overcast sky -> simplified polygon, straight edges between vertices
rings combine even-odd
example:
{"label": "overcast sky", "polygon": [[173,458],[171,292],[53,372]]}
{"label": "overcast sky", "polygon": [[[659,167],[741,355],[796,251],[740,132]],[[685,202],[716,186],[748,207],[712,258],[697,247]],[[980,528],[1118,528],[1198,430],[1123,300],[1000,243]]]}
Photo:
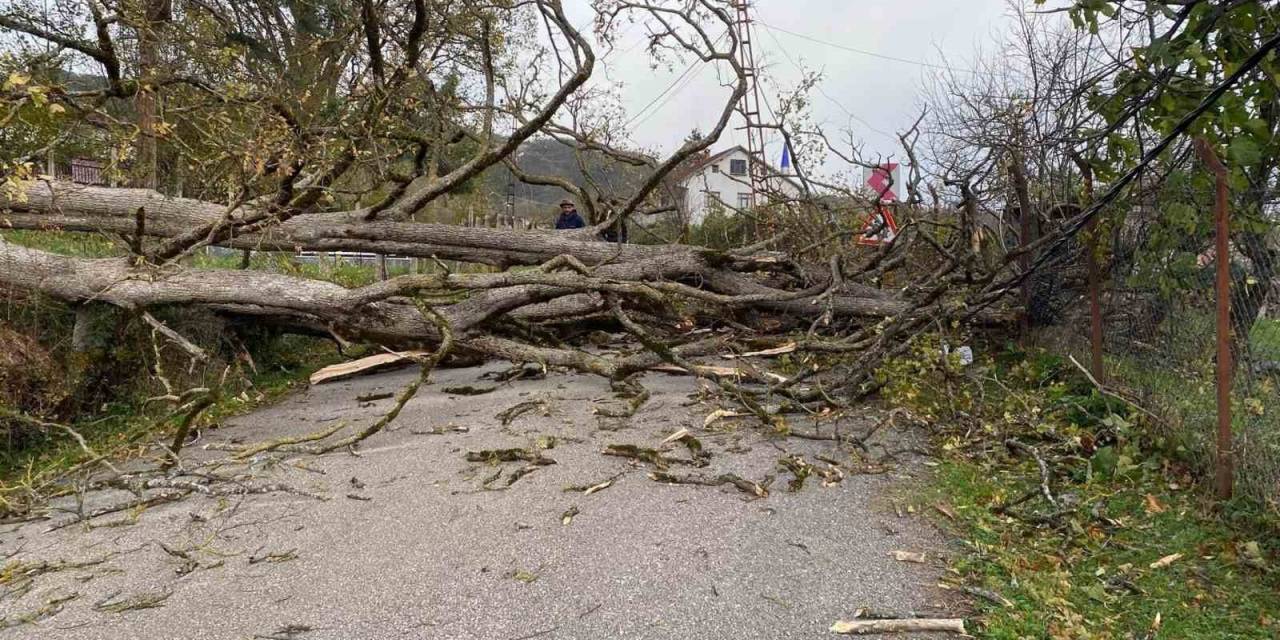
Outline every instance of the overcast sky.
{"label": "overcast sky", "polygon": [[[816,42],[820,41],[893,57],[958,67],[969,67],[977,46],[990,43],[993,33],[1003,29],[1008,0],[755,0],[756,57],[766,79],[762,85],[774,105],[779,88],[793,87],[802,75],[796,64],[823,72],[822,93],[814,92],[814,116],[831,132],[850,127],[870,154],[895,152],[894,139],[887,135],[910,125],[918,109],[921,80],[930,68],[889,60]],[[622,94],[634,141],[643,147],[672,151],[695,125],[706,131],[713,125],[728,90],[720,87],[712,68],[699,69],[657,108],[638,114],[681,75],[685,68],[651,70],[642,45],[643,34],[638,28],[621,39],[615,53],[604,59],[604,72],[613,80],[623,82]],[[565,0],[566,11],[578,26],[587,23],[592,15],[588,0]],[[746,142],[742,131],[730,130],[715,149]],[[770,161],[777,165],[781,151],[779,141],[767,145]]]}

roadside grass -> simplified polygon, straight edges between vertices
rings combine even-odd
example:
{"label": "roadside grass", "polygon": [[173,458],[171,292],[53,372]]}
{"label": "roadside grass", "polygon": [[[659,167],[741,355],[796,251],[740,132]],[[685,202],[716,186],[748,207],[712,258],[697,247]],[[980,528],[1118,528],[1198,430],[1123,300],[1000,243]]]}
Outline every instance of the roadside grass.
{"label": "roadside grass", "polygon": [[[939,513],[938,522],[958,540],[961,550],[951,566],[953,586],[975,588],[993,599],[974,598],[977,637],[998,639],[1189,638],[1280,638],[1280,574],[1276,570],[1280,521],[1274,505],[1239,499],[1227,504],[1213,504],[1195,467],[1137,411],[1097,392],[1072,365],[1047,354],[986,345],[978,351],[995,354],[965,368],[937,357],[937,342],[925,340],[912,355],[885,367],[885,398],[936,425],[941,461],[932,482],[915,497],[919,509]],[[1047,464],[1052,503],[1043,496],[1037,456]]]}
{"label": "roadside grass", "polygon": [[[67,484],[85,463],[94,460],[90,451],[117,465],[155,455],[154,444],[158,439],[168,440],[176,427],[179,417],[172,406],[165,403],[148,403],[147,398],[156,395],[155,386],[142,378],[122,383],[116,396],[89,415],[82,415],[66,424],[85,439],[85,447],[60,428],[48,428],[26,432],[21,445],[9,444],[0,449],[0,516],[21,516],[32,506],[49,497],[69,490]],[[308,376],[317,369],[344,359],[330,343],[312,338],[293,336],[278,336],[265,341],[252,367],[227,366],[227,375],[213,377],[215,402],[197,417],[196,429],[207,429],[232,416],[239,415],[276,401],[300,386],[305,386]]]}
{"label": "roadside grass", "polygon": [[[377,282],[379,278],[377,262],[344,258],[336,259],[331,255],[304,258],[287,252],[251,252],[248,269],[271,272],[330,282],[349,288],[359,287]],[[114,240],[102,234],[50,231],[2,230],[0,236],[5,240],[21,245],[62,255],[92,258],[119,257],[127,253],[121,241]],[[413,272],[415,268],[424,273],[432,273],[447,269],[453,273],[482,273],[495,271],[490,266],[472,263],[442,260],[418,260],[412,268],[402,262],[388,261],[388,275],[392,277]],[[198,268],[235,270],[243,268],[240,251],[199,251],[184,260],[184,264]]]}
{"label": "roadside grass", "polygon": [[66,232],[58,231],[36,231],[7,229],[0,233],[4,240],[23,246],[63,255],[91,258],[97,258],[121,256],[126,253],[121,243],[103,234]]}
{"label": "roadside grass", "polygon": [[[954,458],[945,460],[923,498],[925,504],[947,503],[957,519],[941,523],[963,541],[964,552],[952,567],[965,583],[1007,597],[1011,607],[978,599],[979,637],[996,639],[1173,638],[1215,639],[1274,638],[1280,635],[1280,580],[1271,564],[1275,549],[1265,547],[1274,531],[1259,523],[1266,519],[1246,506],[1228,505],[1238,513],[1216,514],[1194,488],[1173,489],[1149,472],[1119,482],[1112,480],[1077,488],[1086,503],[1105,504],[1101,518],[1091,523],[1087,517],[1066,517],[1062,526],[1034,526],[992,510],[1035,485],[1033,470],[1012,462],[1006,470]],[[1180,553],[1163,567],[1160,560]]]}
{"label": "roadside grass", "polygon": [[[253,252],[248,269],[293,275],[336,283],[349,288],[374,283],[378,278],[377,265],[341,260],[325,259],[301,260],[291,254],[264,252]],[[7,230],[2,232],[4,239],[20,245],[69,256],[93,258],[118,257],[127,255],[122,243],[100,234],[46,231]],[[185,259],[185,263],[195,267],[214,269],[241,269],[241,257],[239,253],[200,252]],[[407,272],[405,268],[394,266],[388,269],[391,275]]]}

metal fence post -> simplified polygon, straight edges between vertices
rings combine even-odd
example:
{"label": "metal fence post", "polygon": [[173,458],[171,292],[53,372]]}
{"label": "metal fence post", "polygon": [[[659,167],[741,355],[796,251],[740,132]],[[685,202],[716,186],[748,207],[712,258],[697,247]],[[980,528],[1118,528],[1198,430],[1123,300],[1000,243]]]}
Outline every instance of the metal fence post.
{"label": "metal fence post", "polygon": [[[1105,380],[1103,357],[1103,326],[1100,296],[1100,277],[1097,251],[1099,246],[1097,227],[1097,215],[1089,220],[1087,228],[1086,258],[1090,312],[1090,335],[1091,367],[1094,377],[1100,382]],[[1093,173],[1088,163],[1080,163],[1084,180],[1085,198],[1086,206],[1092,204],[1094,193]]]}
{"label": "metal fence post", "polygon": [[1216,497],[1222,500],[1229,499],[1233,494],[1234,466],[1232,450],[1231,411],[1230,399],[1233,365],[1230,345],[1231,337],[1230,311],[1228,181],[1228,171],[1204,138],[1196,138],[1195,150],[1209,170],[1215,175],[1215,200],[1214,204],[1216,287],[1217,381],[1217,456],[1215,474]]}

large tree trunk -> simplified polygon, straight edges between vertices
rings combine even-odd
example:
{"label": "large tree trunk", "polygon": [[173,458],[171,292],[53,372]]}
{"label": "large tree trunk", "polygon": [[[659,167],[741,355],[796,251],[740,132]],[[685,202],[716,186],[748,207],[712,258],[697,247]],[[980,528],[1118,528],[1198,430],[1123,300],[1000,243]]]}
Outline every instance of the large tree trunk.
{"label": "large tree trunk", "polygon": [[[571,255],[587,264],[622,261],[650,260],[657,266],[670,263],[669,271],[677,274],[688,268],[699,248],[604,244],[583,234],[486,229],[444,224],[364,221],[362,211],[300,215],[257,232],[238,234],[217,244],[229,247],[271,251],[359,251],[472,262],[501,266],[540,264],[559,255]],[[32,183],[21,200],[7,200],[0,194],[0,208],[11,209],[0,221],[4,226],[22,229],[59,229],[68,231],[134,233],[138,208],[146,211],[145,233],[149,236],[171,238],[228,217],[226,206],[191,199],[167,197],[151,190],[102,188],[57,181]]]}
{"label": "large tree trunk", "polygon": [[[467,300],[443,307],[440,311],[458,333],[474,328],[501,314],[537,318],[587,313],[601,309],[598,298],[583,294],[598,290],[645,293],[647,289],[639,288],[649,267],[646,263],[607,265],[589,277],[571,273],[546,273],[539,270],[481,274],[436,274],[399,277],[362,288],[348,289],[333,283],[262,271],[140,266],[125,258],[91,259],[61,256],[0,241],[0,284],[39,292],[67,302],[97,301],[128,309],[187,304],[207,305],[221,311],[241,315],[268,317],[312,330],[325,330],[348,337],[395,345],[429,342],[437,338],[433,324],[425,320],[413,305],[397,296],[410,290],[472,290]],[[787,299],[787,293],[758,286],[742,288],[739,306],[757,306],[800,313],[813,311],[803,298]],[[838,296],[833,302],[841,312],[877,316],[903,310],[906,304],[895,300]],[[743,277],[725,272],[707,281],[733,282]],[[550,308],[537,305],[569,296]]]}
{"label": "large tree trunk", "polygon": [[[457,260],[503,266],[540,264],[565,255],[593,268],[592,277],[632,282],[686,281],[719,294],[756,297],[753,306],[810,317],[828,309],[839,315],[882,317],[903,311],[908,304],[885,291],[850,283],[827,298],[828,305],[811,304],[820,291],[807,296],[765,286],[749,274],[785,268],[784,256],[768,253],[734,254],[687,246],[649,246],[598,242],[590,235],[561,232],[480,229],[438,224],[362,221],[358,212],[301,215],[255,232],[232,236],[218,244],[245,249],[285,251],[364,251]],[[124,261],[78,261],[11,246],[3,251],[15,267],[0,276],[0,282],[41,290],[64,299],[86,299],[93,295],[122,306],[187,303],[260,305],[300,313],[333,312],[344,303],[341,286],[259,272],[243,272],[238,279],[220,271],[132,268]],[[138,208],[146,211],[145,234],[170,238],[227,217],[223,206],[189,199],[165,197],[151,190],[88,187],[62,182],[40,182],[27,189],[24,201],[0,202],[11,210],[2,220],[12,228],[135,233]],[[529,304],[580,291],[526,287],[503,298]],[[54,268],[75,275],[60,282],[34,279],[30,274]],[[391,332],[403,338],[426,327],[416,318]],[[93,286],[119,281],[105,293],[94,293]],[[518,309],[503,303],[499,313]],[[27,278],[13,271],[31,271]]]}
{"label": "large tree trunk", "polygon": [[155,190],[158,185],[158,161],[156,127],[157,104],[159,99],[154,82],[159,75],[161,45],[167,24],[171,17],[171,0],[145,0],[142,23],[137,30],[138,56],[138,66],[140,79],[146,86],[135,95],[135,107],[137,111],[138,131],[136,144],[137,186]]}

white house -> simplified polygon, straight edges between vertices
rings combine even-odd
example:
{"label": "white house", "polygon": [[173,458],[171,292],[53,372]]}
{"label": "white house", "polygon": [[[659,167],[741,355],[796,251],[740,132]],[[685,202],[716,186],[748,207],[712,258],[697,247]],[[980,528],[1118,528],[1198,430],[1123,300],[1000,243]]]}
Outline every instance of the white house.
{"label": "white house", "polygon": [[798,184],[772,167],[765,166],[762,193],[753,196],[748,168],[750,160],[749,152],[741,146],[736,146],[690,164],[673,178],[677,186],[678,197],[683,197],[683,211],[689,223],[695,225],[700,224],[710,212],[718,208],[730,215],[735,211],[766,203],[768,199],[782,197],[793,198],[803,192]]}

